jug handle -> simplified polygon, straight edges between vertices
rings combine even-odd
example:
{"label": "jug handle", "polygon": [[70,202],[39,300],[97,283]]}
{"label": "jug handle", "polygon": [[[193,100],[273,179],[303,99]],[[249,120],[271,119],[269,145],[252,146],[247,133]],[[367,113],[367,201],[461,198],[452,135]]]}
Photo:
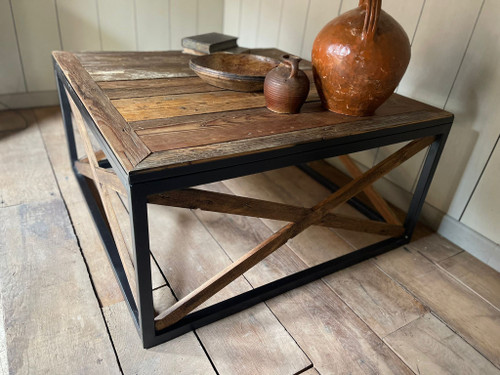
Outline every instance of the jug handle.
{"label": "jug handle", "polygon": [[364,22],[363,29],[362,33],[363,39],[369,40],[373,40],[376,32],[381,11],[381,6],[382,0],[360,0],[358,6],[365,6],[366,10]]}
{"label": "jug handle", "polygon": [[299,63],[302,59],[299,57],[294,55],[290,55],[286,54],[288,55],[283,55],[281,58],[283,62],[289,66],[290,66],[291,70],[290,74],[288,78],[289,79],[294,78],[297,74],[299,70]]}

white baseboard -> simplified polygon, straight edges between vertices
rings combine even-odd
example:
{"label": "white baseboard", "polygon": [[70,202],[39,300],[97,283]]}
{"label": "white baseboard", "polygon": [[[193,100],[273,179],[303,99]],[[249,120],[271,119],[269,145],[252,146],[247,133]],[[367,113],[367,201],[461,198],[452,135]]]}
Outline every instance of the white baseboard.
{"label": "white baseboard", "polygon": [[488,239],[464,224],[445,214],[438,229],[438,233],[477,258],[494,269],[500,272],[500,245]]}
{"label": "white baseboard", "polygon": [[0,95],[0,110],[7,109],[15,109],[50,106],[58,105],[59,101],[57,91],[54,90],[50,91],[42,91],[23,93],[4,94]]}
{"label": "white baseboard", "polygon": [[[433,206],[425,202],[421,213],[420,220],[431,228],[450,241],[474,256],[494,269],[500,272],[500,245],[483,236],[469,227],[444,213]],[[386,178],[382,178],[374,184],[375,189],[386,199],[390,202],[403,210],[407,211],[412,194],[403,189]],[[346,173],[344,166],[337,160],[333,158],[326,160],[332,165]],[[368,168],[358,163],[361,169],[364,171]]]}

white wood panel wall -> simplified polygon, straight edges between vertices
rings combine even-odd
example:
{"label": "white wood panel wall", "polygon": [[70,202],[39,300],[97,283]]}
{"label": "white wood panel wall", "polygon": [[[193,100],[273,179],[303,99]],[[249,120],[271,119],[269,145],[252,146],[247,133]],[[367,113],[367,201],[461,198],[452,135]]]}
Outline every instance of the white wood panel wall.
{"label": "white wood panel wall", "polygon": [[[499,179],[500,145],[492,155],[495,143],[500,135],[500,107],[497,102],[500,95],[500,70],[497,65],[500,60],[500,1],[494,0],[383,0],[383,9],[400,22],[412,41],[412,58],[409,68],[398,89],[399,93],[454,112],[456,116],[455,123],[427,200],[427,211],[432,212],[438,221],[445,214],[468,225],[476,231],[497,243],[500,239],[497,228],[500,217]],[[340,12],[344,12],[357,6],[358,0],[232,0],[226,0],[224,11],[224,32],[240,37],[240,45],[251,47],[264,47],[273,46],[309,58],[314,38],[321,28]],[[376,186],[400,205],[406,204],[414,187],[425,153],[421,154],[401,167]],[[353,155],[363,170],[392,153],[396,147],[387,147]]]}
{"label": "white wood panel wall", "polygon": [[50,54],[52,50],[158,50],[181,49],[181,37],[212,31],[222,32],[225,0],[32,0],[0,0],[0,109],[30,105],[34,106],[39,105],[56,104],[55,85]]}

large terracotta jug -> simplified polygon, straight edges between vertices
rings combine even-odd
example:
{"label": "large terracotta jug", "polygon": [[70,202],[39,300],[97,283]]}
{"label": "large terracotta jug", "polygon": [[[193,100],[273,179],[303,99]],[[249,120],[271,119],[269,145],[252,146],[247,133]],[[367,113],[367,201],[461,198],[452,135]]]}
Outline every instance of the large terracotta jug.
{"label": "large terracotta jug", "polygon": [[329,22],[318,34],[313,44],[312,57],[314,80],[324,107],[334,112],[357,116],[364,116],[373,114],[378,107],[391,96],[406,71],[410,58],[410,43],[407,35],[401,26],[389,15],[381,9],[381,0],[360,0],[358,8],[347,12]]}

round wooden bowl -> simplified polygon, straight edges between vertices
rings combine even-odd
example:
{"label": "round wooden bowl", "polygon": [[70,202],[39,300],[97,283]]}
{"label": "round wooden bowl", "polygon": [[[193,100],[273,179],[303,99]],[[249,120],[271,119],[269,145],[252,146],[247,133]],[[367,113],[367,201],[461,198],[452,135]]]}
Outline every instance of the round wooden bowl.
{"label": "round wooden bowl", "polygon": [[231,90],[238,91],[251,92],[262,91],[265,77],[268,72],[279,64],[279,61],[272,58],[249,54],[226,54],[221,53],[199,56],[190,60],[189,66],[198,76],[208,83],[214,86]]}

